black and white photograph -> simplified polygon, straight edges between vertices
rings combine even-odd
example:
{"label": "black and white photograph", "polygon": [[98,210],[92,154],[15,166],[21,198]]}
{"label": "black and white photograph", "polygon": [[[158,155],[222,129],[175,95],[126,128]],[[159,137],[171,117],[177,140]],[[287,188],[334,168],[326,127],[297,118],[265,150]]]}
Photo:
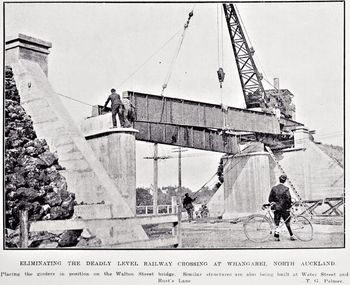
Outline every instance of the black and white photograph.
{"label": "black and white photograph", "polygon": [[[308,256],[314,260],[335,251],[340,255],[346,254],[345,217],[345,5],[344,1],[131,2],[26,1],[5,1],[3,5],[3,214],[2,254],[27,253],[27,258],[22,257],[24,269],[37,265],[40,254],[79,256],[97,255],[99,260],[87,265],[112,266],[118,256],[117,266],[139,266],[135,260],[121,258],[125,254],[161,257],[169,274],[137,275],[144,284],[175,283],[203,284],[204,275],[185,274],[171,273],[172,260],[180,255],[188,261],[177,261],[177,266],[194,266],[191,262],[208,262],[214,267],[222,265],[209,262],[214,257],[242,256],[235,266],[249,266],[254,275],[245,275],[240,284],[254,284],[259,276],[269,284],[306,284],[349,283],[348,272],[333,270],[335,275],[294,275],[278,275],[256,271],[254,266],[306,266]],[[301,259],[270,261],[262,261],[266,256],[273,257],[274,253]],[[224,284],[241,281],[229,277],[213,275]],[[319,266],[336,266],[331,259],[321,260]],[[139,282],[125,278],[116,283]],[[101,259],[114,256],[111,264]],[[203,257],[191,261],[191,254]],[[115,284],[100,279],[100,284]],[[248,263],[240,262],[249,254]],[[83,285],[91,279],[80,279]],[[339,267],[346,268],[344,261]]]}

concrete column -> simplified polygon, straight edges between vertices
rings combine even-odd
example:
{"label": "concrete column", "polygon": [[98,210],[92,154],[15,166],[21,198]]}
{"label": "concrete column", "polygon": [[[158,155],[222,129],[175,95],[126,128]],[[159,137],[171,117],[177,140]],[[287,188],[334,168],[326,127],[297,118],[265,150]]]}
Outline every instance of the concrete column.
{"label": "concrete column", "polygon": [[116,189],[109,189],[109,191],[116,191],[118,189],[122,196],[129,206],[134,214],[136,215],[136,148],[135,135],[138,131],[133,129],[119,128],[112,128],[114,129],[103,130],[93,135],[86,136],[86,139],[97,157],[104,167],[109,176],[114,182]]}
{"label": "concrete column", "polygon": [[5,61],[7,66],[17,62],[21,59],[32,61],[38,63],[41,68],[47,76],[48,74],[48,60],[49,50],[52,46],[51,43],[22,34],[15,35],[17,36],[7,38],[5,47],[6,53]]}
{"label": "concrete column", "polygon": [[224,171],[224,211],[223,218],[226,219],[234,218],[254,213],[259,211],[262,204],[267,202],[269,193],[271,188],[270,181],[269,154],[265,152],[256,152],[238,156],[226,158],[227,162]]}

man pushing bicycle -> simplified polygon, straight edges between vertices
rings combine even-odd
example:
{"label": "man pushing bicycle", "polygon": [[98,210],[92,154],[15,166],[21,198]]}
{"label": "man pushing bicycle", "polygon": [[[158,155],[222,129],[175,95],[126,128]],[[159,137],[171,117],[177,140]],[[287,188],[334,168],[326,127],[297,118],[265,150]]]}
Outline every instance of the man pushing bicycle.
{"label": "man pushing bicycle", "polygon": [[287,228],[290,235],[290,240],[296,240],[291,229],[290,224],[290,210],[292,203],[289,188],[284,185],[287,179],[287,175],[281,175],[279,178],[280,183],[272,188],[269,197],[268,201],[274,205],[270,208],[274,211],[274,222],[276,226],[276,229],[274,233],[275,240],[279,242],[279,233],[278,228],[281,216],[285,222]]}

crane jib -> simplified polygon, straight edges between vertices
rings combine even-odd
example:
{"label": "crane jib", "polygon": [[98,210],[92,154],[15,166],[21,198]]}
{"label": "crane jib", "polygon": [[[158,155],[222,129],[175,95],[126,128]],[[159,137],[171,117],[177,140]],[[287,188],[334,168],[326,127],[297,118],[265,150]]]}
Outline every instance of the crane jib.
{"label": "crane jib", "polygon": [[238,15],[233,4],[223,4],[223,8],[230,36],[230,38],[240,79],[242,90],[247,108],[263,107],[264,103],[265,93],[261,80],[262,78],[258,71],[255,63],[253,57],[254,50],[248,46]]}

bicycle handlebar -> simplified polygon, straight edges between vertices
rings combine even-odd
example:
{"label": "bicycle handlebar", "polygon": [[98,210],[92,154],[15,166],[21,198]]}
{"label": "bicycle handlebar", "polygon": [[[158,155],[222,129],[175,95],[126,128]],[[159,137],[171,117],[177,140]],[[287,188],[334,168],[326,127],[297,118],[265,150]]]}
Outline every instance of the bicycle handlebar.
{"label": "bicycle handlebar", "polygon": [[271,207],[276,204],[275,202],[271,202],[271,203],[264,204],[262,205],[262,209],[266,209]]}
{"label": "bicycle handlebar", "polygon": [[[267,203],[262,205],[262,209],[265,210],[272,207],[272,206],[276,204],[276,202],[269,202],[271,203]],[[300,201],[296,201],[291,203],[291,207],[295,206],[299,206],[303,204]]]}

